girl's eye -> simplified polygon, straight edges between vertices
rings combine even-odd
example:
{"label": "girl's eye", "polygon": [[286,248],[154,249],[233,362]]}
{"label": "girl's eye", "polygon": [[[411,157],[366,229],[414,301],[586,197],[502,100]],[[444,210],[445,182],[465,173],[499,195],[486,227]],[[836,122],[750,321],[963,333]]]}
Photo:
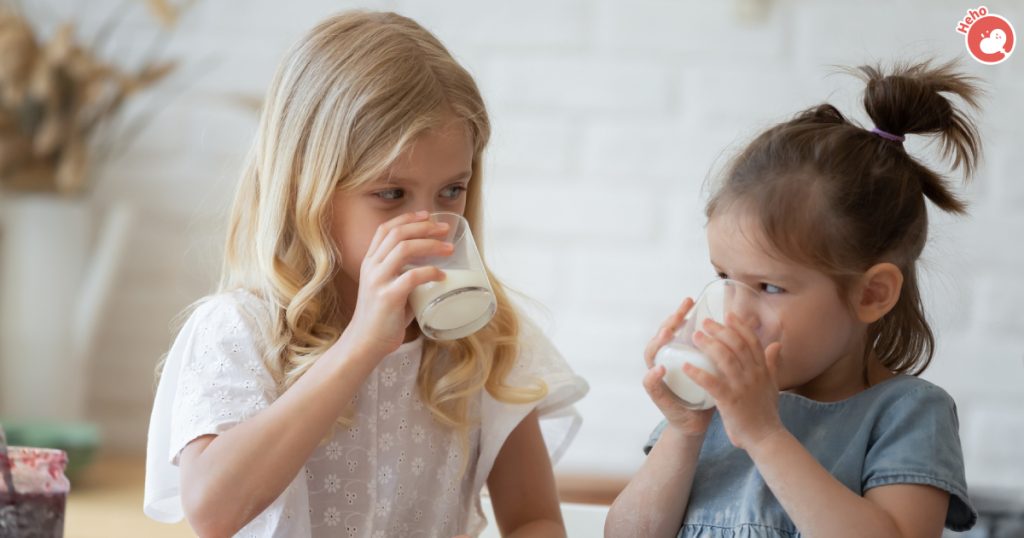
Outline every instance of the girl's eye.
{"label": "girl's eye", "polygon": [[467,190],[465,186],[459,185],[453,185],[442,189],[440,196],[449,200],[456,200]]}
{"label": "girl's eye", "polygon": [[401,189],[390,189],[374,192],[373,195],[384,201],[391,201],[398,200],[404,197],[404,191]]}
{"label": "girl's eye", "polygon": [[764,292],[771,294],[776,294],[783,293],[785,290],[777,286],[771,284],[765,283],[761,283],[760,287]]}

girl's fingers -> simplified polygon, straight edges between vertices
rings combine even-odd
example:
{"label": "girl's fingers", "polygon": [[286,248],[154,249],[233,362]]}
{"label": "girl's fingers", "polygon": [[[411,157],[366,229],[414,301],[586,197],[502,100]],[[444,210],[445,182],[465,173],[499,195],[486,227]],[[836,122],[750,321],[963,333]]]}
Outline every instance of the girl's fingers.
{"label": "girl's fingers", "polygon": [[668,328],[673,333],[679,330],[679,329],[683,324],[685,317],[692,307],[694,303],[692,298],[687,297],[681,304],[679,308],[667,319],[663,326]]}
{"label": "girl's fingers", "polygon": [[690,363],[683,364],[683,373],[707,391],[711,396],[717,400],[722,388],[722,382],[719,378],[708,372]]}
{"label": "girl's fingers", "polygon": [[777,388],[779,387],[777,373],[778,375],[778,365],[781,352],[781,343],[777,342],[774,342],[765,349],[765,361],[770,377]]}
{"label": "girl's fingers", "polygon": [[659,383],[660,385],[666,373],[666,370],[664,366],[659,365],[651,368],[645,373],[643,380],[643,384],[649,393],[652,393]]}
{"label": "girl's fingers", "polygon": [[680,404],[682,403],[668,388],[663,381],[666,371],[665,366],[659,365],[648,370],[644,377],[643,382],[644,387],[652,401],[660,408],[667,409],[674,404]]}
{"label": "girl's fingers", "polygon": [[653,362],[656,354],[659,349],[670,341],[672,337],[672,333],[666,328],[662,327],[652,340],[649,341],[644,351],[644,356],[648,369],[654,366]]}
{"label": "girl's fingers", "polygon": [[453,245],[436,239],[407,239],[398,244],[379,264],[380,275],[389,280],[394,276],[401,274],[412,259],[432,256],[446,256],[451,254],[454,249]]}
{"label": "girl's fingers", "polygon": [[694,334],[694,342],[698,349],[711,359],[717,369],[725,379],[737,379],[742,373],[743,369],[740,365],[738,360],[734,355],[731,349],[714,337],[702,331],[699,331]]}
{"label": "girl's fingers", "polygon": [[406,300],[416,287],[425,283],[444,280],[446,275],[443,271],[436,267],[432,266],[425,266],[411,269],[401,274],[395,281],[392,289],[395,294]]}
{"label": "girl's fingers", "polygon": [[750,352],[749,355],[752,359],[760,358],[762,353],[761,344],[758,337],[750,327],[743,323],[734,315],[730,313],[726,317],[727,326],[731,327],[744,342],[746,349]]}
{"label": "girl's fingers", "polygon": [[659,327],[658,331],[645,348],[644,355],[648,368],[653,367],[653,359],[658,349],[670,341],[673,335],[681,326],[686,315],[693,306],[693,300],[690,298],[686,298],[677,310],[667,318]]}
{"label": "girl's fingers", "polygon": [[666,332],[670,334],[673,333],[678,322],[676,319],[679,313],[674,313],[667,318],[666,318],[658,328],[657,332],[653,339],[656,339],[660,337],[660,335]]}
{"label": "girl's fingers", "polygon": [[426,221],[429,217],[429,212],[425,211],[418,211],[420,212],[408,213],[400,215],[378,226],[367,250],[366,257],[370,257],[378,250],[379,246],[389,232],[394,228],[401,225],[421,221]]}
{"label": "girl's fingers", "polygon": [[662,380],[666,372],[665,367],[660,365],[649,369],[645,374],[643,380],[643,385],[646,391],[653,401],[657,403],[660,399],[664,397],[665,386]]}
{"label": "girl's fingers", "polygon": [[728,348],[736,359],[737,367],[741,370],[749,368],[748,363],[752,360],[751,351],[746,341],[733,327],[721,325],[711,320],[705,320],[702,331],[711,336],[716,340],[720,342]]}
{"label": "girl's fingers", "polygon": [[[385,236],[371,258],[381,264],[396,248],[404,242],[415,239],[436,239],[444,237],[449,227],[447,223],[437,223],[430,221],[421,221],[405,224],[392,228]],[[368,251],[367,257],[371,257]]]}

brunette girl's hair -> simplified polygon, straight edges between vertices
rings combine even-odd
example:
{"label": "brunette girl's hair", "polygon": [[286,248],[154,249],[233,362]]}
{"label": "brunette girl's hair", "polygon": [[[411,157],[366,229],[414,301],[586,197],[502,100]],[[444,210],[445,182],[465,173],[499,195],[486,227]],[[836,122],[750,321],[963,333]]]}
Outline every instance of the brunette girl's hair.
{"label": "brunette girl's hair", "polygon": [[879,134],[852,123],[832,105],[822,103],[762,132],[727,166],[722,183],[705,208],[707,217],[737,205],[754,217],[768,244],[785,258],[822,270],[835,281],[843,297],[858,276],[877,263],[890,262],[899,267],[904,278],[899,300],[890,312],[869,326],[865,355],[873,350],[884,366],[896,373],[921,374],[933,356],[934,336],[923,311],[915,266],[927,238],[926,198],[947,213],[966,214],[966,203],[955,195],[944,177],[908,153],[901,140],[907,134],[936,136],[943,156],[969,180],[977,165],[981,144],[975,124],[948,96],[954,96],[971,108],[977,108],[977,80],[958,71],[954,62],[935,67],[926,62],[913,65],[900,65],[888,70],[872,65],[847,70],[865,80],[864,107]]}

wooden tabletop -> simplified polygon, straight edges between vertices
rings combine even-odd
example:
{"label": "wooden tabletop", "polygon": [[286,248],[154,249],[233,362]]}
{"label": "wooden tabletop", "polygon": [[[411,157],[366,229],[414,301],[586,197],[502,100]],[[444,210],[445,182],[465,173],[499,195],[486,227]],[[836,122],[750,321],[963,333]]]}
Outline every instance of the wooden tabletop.
{"label": "wooden tabletop", "polygon": [[65,538],[105,538],[125,536],[152,538],[175,538],[194,537],[195,535],[185,521],[172,525],[159,523],[148,518],[142,513],[145,468],[144,459],[137,457],[102,457],[85,469],[83,476],[74,482],[67,502],[65,528]]}
{"label": "wooden tabletop", "polygon": [[[125,457],[103,456],[90,466],[72,486],[72,492],[68,498],[65,527],[65,537],[70,538],[109,538],[115,536],[143,536],[147,538],[180,538],[195,536],[185,522],[172,525],[158,523],[146,517],[142,511],[145,468],[144,459],[136,456]],[[601,476],[563,473],[558,475],[559,495],[563,502],[591,504],[609,504],[626,483],[626,477],[614,476]]]}

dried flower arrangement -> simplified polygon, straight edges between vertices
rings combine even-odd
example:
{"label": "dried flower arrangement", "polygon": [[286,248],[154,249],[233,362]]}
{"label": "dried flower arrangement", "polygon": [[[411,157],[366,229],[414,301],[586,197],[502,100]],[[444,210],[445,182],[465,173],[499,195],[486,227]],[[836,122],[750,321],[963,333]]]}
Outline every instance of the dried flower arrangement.
{"label": "dried flower arrangement", "polygon": [[[90,170],[107,152],[97,152],[97,138],[113,137],[109,124],[121,114],[126,102],[142,91],[165,79],[177,67],[174,61],[148,59],[137,69],[128,70],[98,57],[99,44],[116,26],[117,18],[123,16],[123,5],[102,27],[96,43],[88,47],[76,39],[74,24],[64,23],[46,41],[39,37],[17,3],[0,3],[0,156],[0,191],[25,191],[72,195],[82,194],[89,186]],[[186,5],[175,5],[169,0],[147,0],[148,8],[165,27],[173,26]]]}

